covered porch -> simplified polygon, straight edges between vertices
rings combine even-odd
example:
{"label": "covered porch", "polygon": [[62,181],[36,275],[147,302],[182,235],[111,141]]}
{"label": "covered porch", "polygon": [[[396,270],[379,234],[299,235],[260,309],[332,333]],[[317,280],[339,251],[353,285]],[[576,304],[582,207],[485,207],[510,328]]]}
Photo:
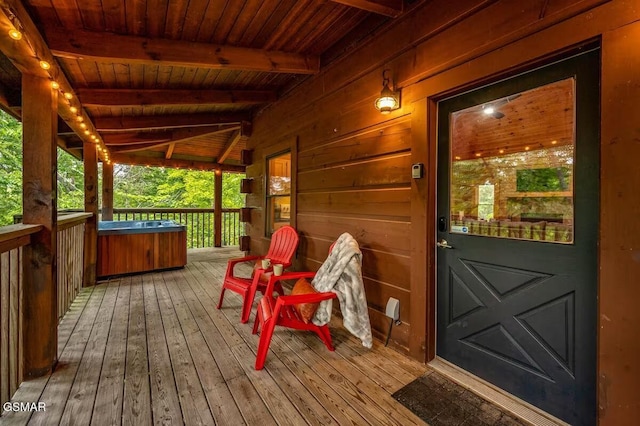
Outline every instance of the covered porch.
{"label": "covered porch", "polygon": [[[160,2],[140,1],[125,9],[115,2],[0,0],[0,107],[23,124],[22,224],[0,228],[0,372],[0,400],[51,404],[46,412],[3,413],[2,422],[103,423],[117,422],[256,423],[411,424],[419,420],[391,399],[392,393],[429,371],[423,363],[446,361],[500,389],[501,394],[564,422],[583,425],[632,425],[640,414],[640,402],[634,391],[638,381],[640,271],[636,158],[640,156],[638,129],[640,11],[637,0],[458,0],[273,0]],[[360,244],[369,318],[377,344],[367,353],[338,326],[332,328],[338,352],[329,354],[314,337],[283,332],[277,335],[264,372],[253,371],[256,338],[238,320],[239,299],[219,311],[213,308],[228,252],[216,259],[201,251],[181,270],[102,281],[97,273],[99,217],[114,218],[113,172],[116,165],[140,165],[210,171],[219,189],[223,172],[243,173],[244,206],[236,215],[247,231],[239,247],[251,254],[265,254],[278,227],[291,225],[300,238],[292,270],[318,270],[335,238],[348,231]],[[57,216],[56,150],[60,147],[84,162],[84,213],[66,222]],[[467,148],[455,151],[447,116],[467,110],[491,124],[489,138],[482,144],[469,132]],[[438,196],[451,192],[449,166],[472,161],[490,176],[465,184],[469,207]],[[577,146],[563,160],[541,165],[533,161],[511,170],[509,183],[493,178],[501,172],[491,165],[522,155],[556,153],[563,146]],[[527,128],[532,140],[515,134],[528,117],[554,118],[566,113],[565,141],[553,134],[551,120]],[[518,185],[518,178],[555,172],[559,182],[570,178],[563,165],[577,165],[570,185]],[[539,211],[511,210],[521,200],[554,198],[554,208]],[[534,91],[567,79],[566,89],[537,103],[526,100]],[[390,323],[385,307],[392,299],[400,306],[389,349],[381,346]],[[223,245],[223,211],[219,191],[213,209],[216,245]],[[491,89],[500,90],[454,108],[448,101]],[[561,250],[579,246],[586,256],[575,262]],[[449,266],[463,262],[465,279],[457,280]],[[555,72],[560,63],[589,73]],[[517,289],[526,304],[508,307]],[[566,277],[567,288],[552,285],[551,277]],[[563,264],[555,271],[545,270],[548,258]],[[557,210],[581,201],[571,215]],[[461,333],[441,339],[452,328]],[[455,399],[442,410],[455,410]]]}

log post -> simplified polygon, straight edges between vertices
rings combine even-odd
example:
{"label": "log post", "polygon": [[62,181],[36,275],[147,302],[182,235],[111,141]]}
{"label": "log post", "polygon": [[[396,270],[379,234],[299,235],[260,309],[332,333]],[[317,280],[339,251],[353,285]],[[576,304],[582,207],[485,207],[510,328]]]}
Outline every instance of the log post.
{"label": "log post", "polygon": [[32,237],[31,243],[23,249],[24,280],[23,295],[23,342],[24,374],[25,378],[33,378],[48,374],[53,368],[57,358],[57,267],[56,263],[57,207],[57,146],[56,141],[58,119],[57,115],[58,93],[52,90],[48,79],[24,73],[22,77],[23,166],[23,224],[43,224],[43,229]]}
{"label": "log post", "polygon": [[222,247],[222,170],[215,170],[214,173],[215,178],[214,181],[214,247]]}
{"label": "log post", "polygon": [[84,166],[84,196],[85,212],[92,213],[91,217],[87,219],[85,226],[84,268],[83,281],[83,287],[93,286],[96,282],[97,252],[97,229],[98,207],[98,192],[97,151],[96,144],[89,142],[84,142],[83,150]]}
{"label": "log post", "polygon": [[113,165],[110,163],[103,162],[102,173],[103,177],[102,182],[102,220],[109,221],[113,221]]}

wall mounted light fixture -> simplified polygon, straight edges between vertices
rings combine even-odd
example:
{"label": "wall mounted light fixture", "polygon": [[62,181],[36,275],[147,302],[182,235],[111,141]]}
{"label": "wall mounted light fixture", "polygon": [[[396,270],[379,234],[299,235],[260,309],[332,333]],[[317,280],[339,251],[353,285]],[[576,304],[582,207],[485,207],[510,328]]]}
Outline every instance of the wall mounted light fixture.
{"label": "wall mounted light fixture", "polygon": [[375,107],[383,114],[387,114],[394,110],[400,108],[400,95],[399,91],[394,91],[389,88],[389,78],[387,75],[388,69],[385,69],[382,74],[383,78],[383,88],[381,92],[380,97],[376,99],[375,103]]}

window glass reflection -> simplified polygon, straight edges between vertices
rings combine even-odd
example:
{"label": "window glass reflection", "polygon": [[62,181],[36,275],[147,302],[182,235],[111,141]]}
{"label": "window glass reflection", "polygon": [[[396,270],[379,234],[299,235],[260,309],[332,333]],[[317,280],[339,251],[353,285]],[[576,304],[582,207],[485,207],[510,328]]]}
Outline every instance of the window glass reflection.
{"label": "window glass reflection", "polygon": [[564,243],[573,243],[573,225],[574,215],[573,198],[574,140],[574,82],[572,78],[561,81],[455,112],[451,116],[451,178],[450,197],[451,219],[450,231],[457,233]]}

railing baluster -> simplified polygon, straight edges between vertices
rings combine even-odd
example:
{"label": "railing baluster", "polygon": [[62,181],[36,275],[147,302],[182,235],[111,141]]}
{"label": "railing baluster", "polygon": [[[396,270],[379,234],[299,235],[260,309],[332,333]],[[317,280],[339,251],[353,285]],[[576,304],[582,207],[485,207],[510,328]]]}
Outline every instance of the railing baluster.
{"label": "railing baluster", "polygon": [[[172,220],[186,227],[187,231],[187,242],[188,248],[195,248],[212,247],[215,240],[214,209],[188,208],[177,209],[161,208],[124,208],[122,209],[114,209],[115,220]],[[221,234],[223,246],[237,245],[239,237],[242,233],[241,224],[239,220],[239,209],[222,209],[222,225]]]}

